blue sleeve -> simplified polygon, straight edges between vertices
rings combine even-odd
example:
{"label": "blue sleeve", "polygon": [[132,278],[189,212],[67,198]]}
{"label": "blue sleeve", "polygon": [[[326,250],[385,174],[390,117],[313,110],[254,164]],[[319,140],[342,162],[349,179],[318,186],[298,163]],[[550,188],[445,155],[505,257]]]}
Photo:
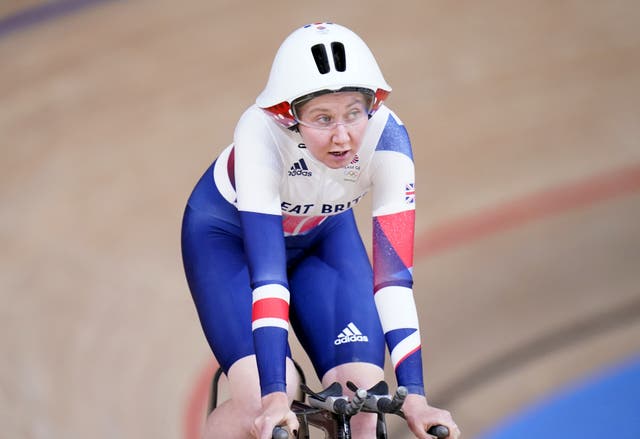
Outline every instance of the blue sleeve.
{"label": "blue sleeve", "polygon": [[286,271],[286,253],[282,228],[282,216],[240,211],[240,218],[243,231],[245,251],[248,261],[251,284],[253,290],[252,323],[253,337],[262,395],[279,391],[286,392],[286,355],[287,351],[289,295]]}
{"label": "blue sleeve", "polygon": [[252,288],[254,289],[262,285],[270,283],[277,283],[287,287],[286,260],[286,255],[281,216],[243,211],[239,211],[244,240],[245,251],[247,256]]}

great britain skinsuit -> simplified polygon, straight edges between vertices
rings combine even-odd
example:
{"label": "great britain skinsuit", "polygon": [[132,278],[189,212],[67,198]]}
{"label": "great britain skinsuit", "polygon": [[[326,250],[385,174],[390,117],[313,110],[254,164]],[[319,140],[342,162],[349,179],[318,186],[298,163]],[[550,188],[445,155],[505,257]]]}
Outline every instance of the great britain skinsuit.
{"label": "great britain skinsuit", "polygon": [[[284,355],[290,355],[287,328],[291,325],[320,377],[335,365],[361,360],[383,367],[385,339],[390,352],[399,385],[407,386],[410,392],[424,394],[418,320],[412,289],[415,199],[413,158],[409,138],[401,121],[384,105],[370,118],[359,152],[348,166],[338,169],[329,168],[314,158],[306,148],[299,133],[281,126],[255,104],[243,114],[235,130],[233,144],[224,149],[198,182],[188,201],[182,226],[182,250],[186,275],[205,335],[224,372],[239,358],[256,353],[262,394],[285,390]],[[355,222],[352,208],[361,201],[367,192],[371,192],[373,227],[373,270]]]}

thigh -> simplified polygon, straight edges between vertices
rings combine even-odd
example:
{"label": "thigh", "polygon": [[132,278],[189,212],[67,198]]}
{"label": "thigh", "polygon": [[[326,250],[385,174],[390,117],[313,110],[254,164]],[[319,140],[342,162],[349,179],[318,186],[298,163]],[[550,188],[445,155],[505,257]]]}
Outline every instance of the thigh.
{"label": "thigh", "polygon": [[319,237],[310,251],[290,272],[291,302],[291,322],[297,336],[310,358],[319,377],[338,365],[354,362],[366,362],[383,368],[384,360],[384,337],[373,297],[373,275],[368,256],[359,234],[352,213],[348,212],[333,220]]}
{"label": "thigh", "polygon": [[182,251],[185,273],[194,303],[206,338],[216,358],[224,371],[228,372],[231,365],[239,359],[254,353],[251,326],[252,294],[249,281],[249,276],[241,238],[225,228],[222,222],[194,209],[187,207],[183,221],[182,234]]}

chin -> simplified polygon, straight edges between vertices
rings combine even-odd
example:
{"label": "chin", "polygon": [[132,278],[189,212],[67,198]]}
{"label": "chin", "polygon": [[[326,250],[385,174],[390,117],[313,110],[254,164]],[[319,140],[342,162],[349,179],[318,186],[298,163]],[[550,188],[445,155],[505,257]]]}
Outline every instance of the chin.
{"label": "chin", "polygon": [[326,159],[323,163],[328,167],[334,169],[338,169],[343,168],[349,164],[353,159],[354,154],[349,154],[345,156],[338,158],[331,156]]}

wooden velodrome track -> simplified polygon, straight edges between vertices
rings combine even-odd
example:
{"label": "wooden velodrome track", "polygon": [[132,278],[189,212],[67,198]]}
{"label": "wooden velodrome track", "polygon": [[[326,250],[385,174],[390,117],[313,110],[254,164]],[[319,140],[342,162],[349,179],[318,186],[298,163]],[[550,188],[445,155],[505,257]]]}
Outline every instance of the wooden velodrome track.
{"label": "wooden velodrome track", "polygon": [[[559,386],[640,352],[640,6],[636,1],[588,2],[433,1],[299,2],[168,1],[100,2],[60,15],[48,13],[11,28],[9,19],[54,2],[13,0],[0,2],[0,264],[1,323],[0,436],[8,438],[194,438],[199,427],[210,358],[183,276],[178,242],[182,208],[193,184],[213,158],[231,139],[235,120],[264,86],[273,55],[282,39],[297,26],[316,20],[331,20],[352,27],[369,43],[394,91],[388,103],[403,119],[412,137],[418,174],[418,227],[415,271],[417,300],[421,314],[428,388],[432,400],[452,410],[468,439]],[[365,236],[371,232],[366,204],[357,212]],[[396,437],[407,437],[401,424],[395,426]],[[303,366],[307,361],[292,340]]]}

